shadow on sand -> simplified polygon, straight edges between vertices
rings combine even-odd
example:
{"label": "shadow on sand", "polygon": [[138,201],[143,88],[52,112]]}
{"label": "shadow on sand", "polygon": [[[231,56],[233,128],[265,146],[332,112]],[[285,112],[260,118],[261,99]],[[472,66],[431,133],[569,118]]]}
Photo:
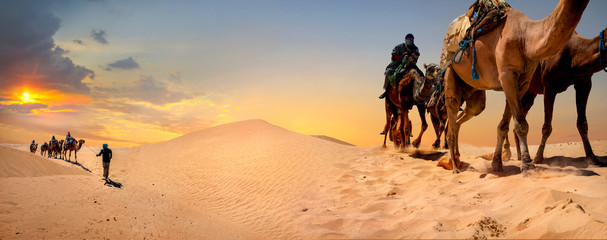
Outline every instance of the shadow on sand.
{"label": "shadow on sand", "polygon": [[77,162],[73,162],[68,160],[63,159],[59,159],[62,160],[73,165],[79,166],[80,167],[84,170],[90,173],[92,173],[92,171],[81,164]]}
{"label": "shadow on sand", "polygon": [[116,182],[108,178],[105,182],[105,184],[104,185],[109,187],[122,188],[122,184],[118,182]]}
{"label": "shadow on sand", "polygon": [[[542,164],[546,164],[550,166],[557,167],[561,167],[572,166],[578,168],[588,168],[589,166],[588,162],[586,162],[585,157],[579,157],[577,158],[561,156],[552,156],[554,157],[545,158],[542,163]],[[603,163],[607,163],[607,156],[597,156],[598,160]]]}
{"label": "shadow on sand", "polygon": [[415,158],[433,161],[437,161],[438,160],[448,152],[434,151],[416,150],[411,154],[409,155],[410,157]]}
{"label": "shadow on sand", "polygon": [[[122,188],[122,183],[113,181],[114,180],[108,179],[107,179],[104,184],[106,186],[118,188]],[[92,173],[92,171],[81,164],[77,162],[73,162],[68,160],[57,158],[58,160],[62,160],[73,165],[79,166],[80,167],[84,170],[90,173]]]}
{"label": "shadow on sand", "polygon": [[[535,165],[535,169],[526,172],[525,175],[532,178],[548,178],[562,176],[566,175],[579,176],[597,176],[600,175],[596,172],[591,170],[583,169],[575,168],[577,169],[570,169],[554,168]],[[489,174],[491,174],[500,177],[504,177],[521,174],[520,167],[511,165],[503,166],[504,172],[494,172],[484,173],[479,176],[479,178],[485,178]]]}

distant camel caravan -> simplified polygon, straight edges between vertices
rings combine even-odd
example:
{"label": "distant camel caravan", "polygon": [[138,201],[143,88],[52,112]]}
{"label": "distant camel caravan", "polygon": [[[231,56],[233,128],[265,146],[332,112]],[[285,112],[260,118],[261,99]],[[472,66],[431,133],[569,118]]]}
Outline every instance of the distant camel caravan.
{"label": "distant camel caravan", "polygon": [[[556,54],[567,44],[587,5],[590,0],[560,0],[557,6],[550,15],[539,21],[530,20],[522,12],[512,9],[508,10],[493,28],[479,36],[474,34],[470,40],[460,42],[460,54],[456,62],[455,52],[442,50],[441,65],[445,62],[452,60],[447,66],[445,73],[445,100],[448,118],[448,142],[450,153],[449,163],[452,167],[454,173],[460,173],[459,130],[461,125],[484,110],[486,101],[485,90],[504,91],[509,111],[514,118],[515,124],[514,128],[520,143],[522,161],[521,168],[523,174],[534,166],[529,154],[527,142],[528,125],[521,103],[522,94],[527,91],[532,77],[539,62]],[[501,155],[503,142],[508,131],[508,126],[500,124],[498,128],[498,140],[492,162],[493,172],[503,171]],[[463,99],[466,103],[466,107],[461,115],[457,115]],[[473,29],[475,34],[477,29]]]}
{"label": "distant camel caravan", "polygon": [[[71,160],[71,155],[72,151],[74,151],[75,159],[76,164],[77,162],[77,154],[78,150],[80,150],[82,146],[85,142],[85,140],[81,139],[76,142],[75,140],[65,144],[63,148],[63,155],[66,160],[69,161]],[[69,149],[69,153],[68,157],[66,157],[66,153]]]}
{"label": "distant camel caravan", "polygon": [[[605,163],[600,162],[592,150],[588,137],[588,126],[586,116],[586,110],[588,98],[592,85],[591,79],[594,73],[601,71],[607,67],[607,47],[606,43],[607,35],[606,28],[601,31],[597,37],[590,39],[583,38],[575,31],[563,49],[555,55],[540,62],[531,80],[530,85],[528,90],[521,100],[524,115],[526,114],[533,105],[535,97],[539,94],[544,94],[544,110],[545,118],[542,130],[542,137],[540,145],[534,159],[534,163],[541,163],[544,159],[543,155],[546,142],[552,131],[552,123],[554,104],[555,98],[557,94],[564,91],[573,84],[576,94],[577,120],[577,128],[582,140],[586,156],[586,162],[591,165],[601,166],[605,166]],[[508,126],[511,116],[507,105],[500,126]],[[521,159],[520,147],[518,147],[518,138],[515,138],[517,147],[518,159]],[[507,135],[505,140],[504,145],[509,145]]]}

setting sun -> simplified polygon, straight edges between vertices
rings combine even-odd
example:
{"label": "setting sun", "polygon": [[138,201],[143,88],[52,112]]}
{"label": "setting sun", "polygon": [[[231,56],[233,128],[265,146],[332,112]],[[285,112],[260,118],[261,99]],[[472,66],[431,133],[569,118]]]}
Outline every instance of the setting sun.
{"label": "setting sun", "polygon": [[37,102],[33,99],[31,97],[29,92],[23,92],[21,98],[19,99],[23,102],[21,103],[34,103]]}

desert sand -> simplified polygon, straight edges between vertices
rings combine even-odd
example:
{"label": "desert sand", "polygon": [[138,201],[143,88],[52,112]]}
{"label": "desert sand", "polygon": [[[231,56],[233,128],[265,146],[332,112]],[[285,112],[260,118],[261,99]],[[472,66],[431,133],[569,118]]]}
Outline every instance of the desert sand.
{"label": "desert sand", "polygon": [[[34,239],[41,238],[62,239],[88,238],[240,239],[369,238],[607,238],[607,168],[589,168],[583,159],[584,153],[581,143],[547,144],[544,164],[537,164],[537,171],[524,178],[520,175],[520,161],[512,159],[504,162],[505,173],[491,173],[491,162],[482,157],[492,152],[493,148],[461,144],[463,172],[456,175],[435,165],[447,151],[424,149],[401,152],[391,149],[357,147],[328,137],[317,137],[296,133],[273,125],[262,120],[250,120],[218,126],[192,133],[164,142],[132,148],[112,148],[114,155],[110,168],[110,178],[116,183],[104,185],[100,158],[94,156],[101,148],[84,145],[78,154],[78,164],[29,153],[28,145],[0,144],[0,239]],[[593,148],[602,161],[607,161],[607,141],[594,141]],[[534,153],[538,146],[532,146],[530,150]]]}

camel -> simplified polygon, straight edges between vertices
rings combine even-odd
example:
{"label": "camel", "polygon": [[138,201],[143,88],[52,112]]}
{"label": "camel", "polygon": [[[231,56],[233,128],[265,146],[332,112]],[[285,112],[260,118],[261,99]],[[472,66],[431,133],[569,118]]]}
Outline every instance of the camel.
{"label": "camel", "polygon": [[[515,123],[514,130],[517,134],[520,144],[522,158],[521,169],[524,175],[527,170],[535,168],[529,155],[527,141],[528,123],[522,110],[521,101],[522,94],[526,92],[531,78],[540,61],[554,55],[567,43],[580,19],[587,5],[590,0],[561,0],[551,14],[542,20],[536,21],[531,20],[518,10],[511,9],[505,13],[503,20],[492,29],[473,40],[473,51],[463,49],[460,61],[449,64],[445,74],[445,94],[448,119],[448,142],[450,153],[449,163],[453,168],[453,173],[460,173],[460,156],[458,142],[459,130],[462,124],[474,116],[478,115],[484,110],[486,97],[485,90],[504,91],[505,96]],[[503,126],[498,126],[498,142],[492,162],[493,171],[503,171],[501,158],[502,144],[507,131]],[[466,108],[460,116],[457,115],[462,99],[466,102]],[[456,54],[449,52],[446,59],[451,58]],[[476,72],[471,68],[476,67]]]}
{"label": "camel", "polygon": [[[420,132],[418,136],[411,144],[417,149],[420,145],[423,134],[428,126],[425,117],[425,100],[429,95],[432,88],[432,82],[422,76],[418,71],[415,70],[410,66],[415,64],[415,59],[410,59],[407,63],[405,69],[411,69],[401,79],[397,87],[391,87],[388,91],[388,96],[386,99],[386,123],[383,134],[387,134],[390,127],[390,123],[396,109],[400,111],[399,118],[400,116],[399,127],[398,129],[401,134],[403,141],[401,149],[409,145],[408,142],[409,135],[404,134],[407,131],[402,131],[409,122],[408,113],[415,105],[418,110],[422,124]],[[383,148],[385,148],[386,136],[385,135]],[[392,104],[397,107],[391,107],[390,104]]]}
{"label": "camel", "polygon": [[40,153],[43,158],[45,153],[46,153],[48,157],[48,152],[50,149],[50,147],[47,142],[44,142],[41,146],[41,151]]}
{"label": "camel", "polygon": [[36,151],[38,147],[38,144],[36,143],[32,145],[30,145],[30,152],[35,154]]}
{"label": "camel", "polygon": [[[607,67],[607,46],[605,42],[607,38],[606,28],[601,31],[597,37],[590,39],[583,38],[575,31],[565,46],[557,55],[541,61],[531,81],[529,89],[522,99],[523,113],[526,114],[533,105],[535,97],[539,94],[544,94],[544,111],[545,115],[544,124],[542,130],[542,137],[540,145],[534,159],[534,163],[541,163],[544,159],[543,155],[546,142],[552,131],[552,121],[555,98],[557,94],[565,91],[569,86],[574,85],[576,96],[577,118],[577,128],[582,140],[586,156],[585,159],[589,165],[605,166],[605,163],[600,162],[594,153],[588,139],[588,126],[586,116],[587,101],[592,85],[591,79],[594,73],[598,72]],[[507,106],[501,123],[499,124],[508,127],[511,116],[507,110],[509,106]],[[520,149],[517,147],[518,158],[521,159]],[[507,134],[504,144],[509,144]]]}
{"label": "camel", "polygon": [[[438,65],[433,63],[427,65],[423,64],[426,71],[425,77],[436,83],[433,89],[431,94],[431,98],[426,106],[429,114],[430,112],[431,121],[437,138],[433,144],[431,145],[436,149],[440,148],[440,137],[446,130],[447,115],[444,102],[444,83],[440,77],[441,71]],[[444,139],[444,149],[448,148],[446,136],[445,132]],[[435,102],[431,104],[432,99]]]}
{"label": "camel", "polygon": [[48,157],[52,157],[57,158],[57,154],[61,159],[61,151],[64,141],[65,140],[61,140],[59,141],[51,142],[50,146],[49,153]]}
{"label": "camel", "polygon": [[[72,141],[68,144],[69,143],[66,143],[63,149],[63,157],[68,156],[67,160],[70,161],[71,157],[71,152],[74,151],[75,159],[76,164],[77,162],[77,151],[81,149],[82,146],[85,142],[85,140],[81,139],[76,142],[77,141]],[[68,149],[69,151],[69,157],[67,154],[66,156]],[[78,144],[78,145],[76,144],[77,142]]]}

